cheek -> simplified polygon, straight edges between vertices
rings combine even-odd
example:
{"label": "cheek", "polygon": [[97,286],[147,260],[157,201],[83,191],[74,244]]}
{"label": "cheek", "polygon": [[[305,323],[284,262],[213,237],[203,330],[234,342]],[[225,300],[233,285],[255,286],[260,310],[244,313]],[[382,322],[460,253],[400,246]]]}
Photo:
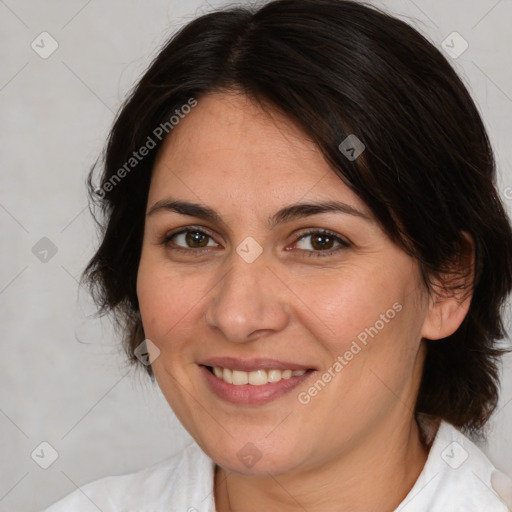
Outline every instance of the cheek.
{"label": "cheek", "polygon": [[[330,340],[329,344],[338,352],[345,350],[352,340],[357,339],[358,335],[364,340],[366,329],[370,329],[376,324],[379,331],[388,326],[388,322],[382,324],[387,320],[392,321],[396,313],[393,304],[399,302],[403,296],[403,283],[396,279],[386,279],[386,274],[378,268],[348,265],[342,269],[337,269],[324,273],[321,278],[313,279],[309,276],[302,284],[302,296],[306,306],[302,320],[306,323],[306,318],[310,319],[311,329],[316,331],[318,337]],[[384,314],[384,321],[380,318]]]}
{"label": "cheek", "polygon": [[137,293],[142,320],[146,337],[155,343],[163,355],[172,356],[160,359],[171,363],[176,371],[176,367],[190,359],[196,345],[190,342],[191,332],[198,329],[203,320],[205,303],[210,300],[216,283],[214,273],[197,272],[197,269],[186,269],[180,266],[173,265],[164,257],[156,251],[149,250],[142,254],[137,277]]}
{"label": "cheek", "polygon": [[303,323],[309,322],[309,330],[315,334],[315,338],[323,343],[329,359],[324,362],[327,369],[342,357],[341,368],[338,364],[336,375],[344,375],[336,380],[346,389],[357,390],[357,396],[364,392],[374,394],[376,386],[385,390],[385,386],[379,381],[379,377],[392,388],[401,386],[402,381],[409,378],[414,369],[421,338],[421,329],[424,305],[418,292],[416,271],[409,261],[400,261],[388,271],[378,265],[363,269],[354,265],[332,274],[331,279],[317,281],[308,288],[312,314],[307,312],[302,318]]}
{"label": "cheek", "polygon": [[345,359],[351,358],[344,370],[345,387],[354,395],[356,407],[366,404],[366,408],[382,409],[385,404],[392,406],[398,402],[407,403],[414,394],[423,362],[418,355],[421,350],[421,332],[420,305],[414,296],[396,290],[392,296],[388,295],[379,309],[373,310],[370,316],[359,316],[359,320],[364,320],[343,347]]}
{"label": "cheek", "polygon": [[173,329],[177,329],[184,320],[191,309],[191,305],[197,300],[197,293],[193,293],[197,288],[197,283],[185,283],[183,278],[172,274],[164,263],[157,258],[147,255],[143,252],[138,270],[137,281],[137,295],[146,336],[158,345],[162,345],[163,340],[168,338]]}

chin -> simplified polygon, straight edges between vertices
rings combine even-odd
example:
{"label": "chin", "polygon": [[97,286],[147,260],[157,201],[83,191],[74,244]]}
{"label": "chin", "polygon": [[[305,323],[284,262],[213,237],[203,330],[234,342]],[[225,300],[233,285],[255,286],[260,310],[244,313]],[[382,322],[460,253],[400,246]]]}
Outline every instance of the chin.
{"label": "chin", "polygon": [[301,459],[307,458],[307,454],[299,452],[296,446],[288,445],[281,439],[276,442],[254,442],[248,441],[244,443],[231,440],[229,442],[229,446],[224,445],[219,449],[219,445],[210,447],[206,446],[202,448],[215,462],[219,466],[228,471],[247,476],[261,476],[268,477],[268,474],[275,476],[288,473],[301,465]]}

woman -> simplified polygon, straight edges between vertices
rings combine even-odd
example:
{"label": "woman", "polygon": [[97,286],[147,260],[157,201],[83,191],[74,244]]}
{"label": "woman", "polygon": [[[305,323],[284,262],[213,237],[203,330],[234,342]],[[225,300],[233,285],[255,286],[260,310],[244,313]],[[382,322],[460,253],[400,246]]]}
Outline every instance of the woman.
{"label": "woman", "polygon": [[499,340],[505,336],[501,308],[512,286],[512,230],[494,186],[493,155],[481,119],[466,89],[440,52],[407,24],[356,2],[337,0],[276,0],[256,10],[236,8],[205,15],[185,26],[161,51],[120,112],[108,141],[100,186],[89,181],[91,196],[103,207],[104,228],[102,243],[83,275],[103,312],[113,312],[125,335],[125,347],[133,362],[146,368],[195,442],[177,456],[134,474],[100,480],[82,488],[47,510],[227,511],[506,511],[512,484],[467,437],[481,434],[498,401]]}

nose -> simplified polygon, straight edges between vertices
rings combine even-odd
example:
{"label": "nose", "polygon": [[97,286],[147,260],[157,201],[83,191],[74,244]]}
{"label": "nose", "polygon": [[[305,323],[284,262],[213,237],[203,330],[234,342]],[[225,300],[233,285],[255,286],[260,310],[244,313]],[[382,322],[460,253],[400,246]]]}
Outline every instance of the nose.
{"label": "nose", "polygon": [[235,252],[229,258],[228,269],[224,268],[224,276],[218,285],[212,290],[212,294],[206,305],[205,318],[208,326],[219,331],[224,338],[233,342],[248,342],[263,336],[283,330],[289,322],[289,311],[286,299],[286,287],[280,279],[276,278],[275,270],[271,269],[266,262],[263,253],[255,261],[248,263]]}

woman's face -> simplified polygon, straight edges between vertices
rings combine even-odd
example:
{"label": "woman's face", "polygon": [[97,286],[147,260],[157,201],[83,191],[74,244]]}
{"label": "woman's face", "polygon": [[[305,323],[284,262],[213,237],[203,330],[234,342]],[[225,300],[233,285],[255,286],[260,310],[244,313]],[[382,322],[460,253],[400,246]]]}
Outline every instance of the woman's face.
{"label": "woman's face", "polygon": [[[271,117],[244,96],[217,93],[204,96],[168,137],[157,158],[150,188],[137,290],[145,334],[161,351],[152,366],[160,388],[183,425],[211,458],[224,468],[246,474],[276,474],[321,466],[363,445],[376,450],[370,441],[410,427],[424,356],[422,338],[430,305],[416,262],[390,241],[363,202],[337,177],[314,144],[292,122],[274,113]],[[213,375],[208,366],[226,367]]]}

